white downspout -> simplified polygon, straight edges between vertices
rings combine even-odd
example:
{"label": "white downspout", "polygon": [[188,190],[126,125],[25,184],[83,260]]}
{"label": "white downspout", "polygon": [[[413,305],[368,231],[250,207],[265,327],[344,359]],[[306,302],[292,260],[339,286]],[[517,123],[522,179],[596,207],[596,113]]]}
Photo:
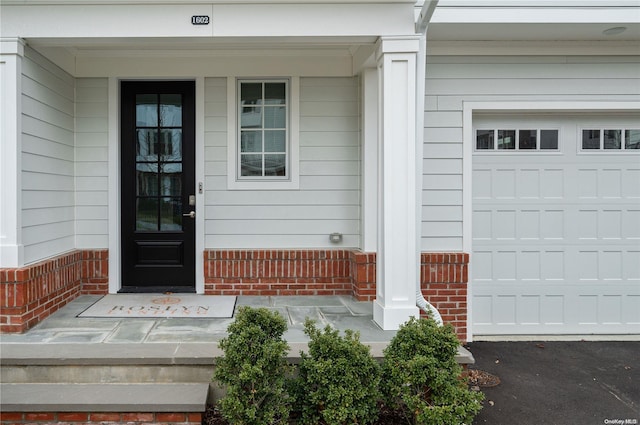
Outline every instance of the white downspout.
{"label": "white downspout", "polygon": [[[416,174],[417,182],[422,180],[423,149],[424,139],[424,114],[425,92],[426,66],[426,34],[428,25],[439,0],[425,0],[416,23],[416,31],[420,36],[416,75],[417,79],[416,86],[417,90],[416,105]],[[437,309],[424,298],[421,288],[420,279],[417,280],[416,287],[416,306],[422,310],[440,326],[443,324],[442,318]],[[421,186],[417,194],[417,198],[416,207],[418,211],[417,217],[421,217],[422,197]],[[416,237],[418,241],[417,247],[421,246],[420,240],[422,236],[417,232]],[[421,253],[417,251],[418,261],[419,265]]]}

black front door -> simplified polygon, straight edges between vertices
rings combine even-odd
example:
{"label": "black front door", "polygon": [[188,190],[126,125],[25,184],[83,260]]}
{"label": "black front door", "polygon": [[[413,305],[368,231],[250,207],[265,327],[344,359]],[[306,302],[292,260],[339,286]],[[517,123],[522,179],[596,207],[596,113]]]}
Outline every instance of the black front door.
{"label": "black front door", "polygon": [[195,82],[173,81],[135,82],[121,82],[121,194],[122,292],[195,292]]}

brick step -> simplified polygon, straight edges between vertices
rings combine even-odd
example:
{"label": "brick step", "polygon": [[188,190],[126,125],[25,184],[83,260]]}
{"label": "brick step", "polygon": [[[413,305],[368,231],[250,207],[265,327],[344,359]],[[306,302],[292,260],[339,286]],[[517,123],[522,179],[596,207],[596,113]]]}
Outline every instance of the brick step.
{"label": "brick step", "polygon": [[2,383],[0,387],[0,407],[2,412],[192,412],[201,413],[205,411],[209,387],[207,383],[115,384],[32,383],[24,384],[10,384]]}

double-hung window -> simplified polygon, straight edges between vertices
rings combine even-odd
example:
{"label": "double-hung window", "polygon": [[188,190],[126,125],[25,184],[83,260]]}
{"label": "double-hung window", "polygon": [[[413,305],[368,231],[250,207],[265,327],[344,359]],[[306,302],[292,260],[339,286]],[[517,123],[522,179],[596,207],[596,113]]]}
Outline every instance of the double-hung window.
{"label": "double-hung window", "polygon": [[288,166],[289,122],[288,82],[284,80],[262,81],[238,80],[238,130],[239,142],[237,146],[239,150],[238,161],[238,180],[269,179],[280,180],[288,178],[289,174]]}
{"label": "double-hung window", "polygon": [[236,79],[233,89],[233,97],[228,100],[234,104],[233,128],[230,132],[230,151],[234,155],[230,158],[229,189],[295,189],[298,183],[297,110],[298,95],[296,78],[248,79]]}

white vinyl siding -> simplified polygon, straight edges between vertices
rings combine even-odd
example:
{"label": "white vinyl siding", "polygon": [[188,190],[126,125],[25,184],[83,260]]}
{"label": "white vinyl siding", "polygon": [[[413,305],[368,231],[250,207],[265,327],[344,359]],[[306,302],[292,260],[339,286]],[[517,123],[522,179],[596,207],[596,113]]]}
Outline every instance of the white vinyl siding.
{"label": "white vinyl siding", "polygon": [[222,78],[206,78],[205,86],[205,248],[309,248],[334,247],[329,241],[329,233],[342,232],[344,237],[341,247],[357,247],[359,243],[359,213],[360,187],[358,82],[356,78],[300,78],[300,189],[294,190],[227,190],[227,137],[226,133],[227,113],[227,81]]}
{"label": "white vinyl siding", "polygon": [[25,48],[25,57],[23,62],[22,125],[22,237],[24,248],[24,262],[28,264],[74,249],[74,217],[74,79],[30,48]]}
{"label": "white vinyl siding", "polygon": [[[83,249],[108,248],[108,175],[109,171],[108,156],[108,79],[89,78],[76,80],[76,144],[75,149],[76,165],[76,248]],[[111,172],[116,172],[117,168],[112,168]]]}
{"label": "white vinyl siding", "polygon": [[598,101],[640,100],[640,58],[629,56],[620,57],[550,56],[428,56],[426,73],[423,190],[422,251],[463,250],[462,218],[462,172],[459,161],[463,158],[463,121],[462,114],[464,101],[590,101],[596,109]]}

